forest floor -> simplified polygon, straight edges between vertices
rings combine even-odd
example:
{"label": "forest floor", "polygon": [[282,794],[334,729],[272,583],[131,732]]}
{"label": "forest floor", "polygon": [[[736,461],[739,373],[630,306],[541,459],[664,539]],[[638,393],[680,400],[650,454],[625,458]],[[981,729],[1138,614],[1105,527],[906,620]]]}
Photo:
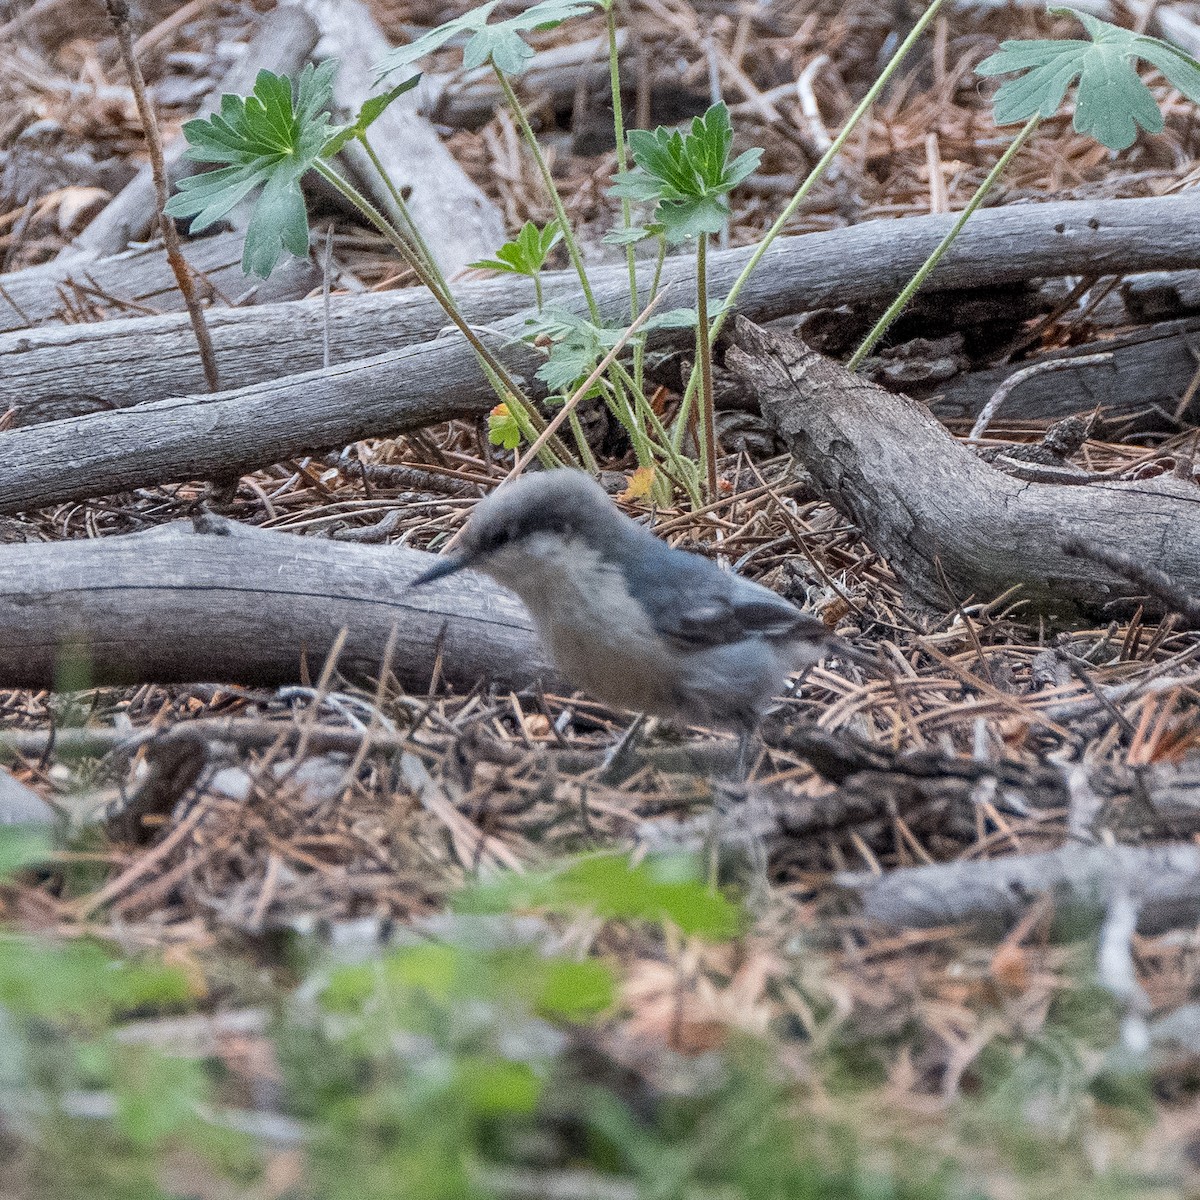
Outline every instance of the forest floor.
{"label": "forest floor", "polygon": [[[1191,798],[1200,739],[1200,635],[1132,605],[1089,627],[1049,628],[1016,596],[948,596],[940,612],[916,604],[865,538],[797,472],[765,419],[725,414],[722,497],[703,512],[658,508],[656,532],[781,592],[888,666],[887,678],[835,659],[809,672],[776,716],[875,749],[878,756],[823,775],[785,735],[760,748],[745,786],[727,782],[735,742],[711,730],[656,730],[620,770],[606,756],[632,719],[579,695],[445,687],[435,670],[425,690],[343,679],[336,658],[309,663],[307,685],[280,689],[215,683],[0,691],[10,775],[59,815],[52,850],[0,840],[0,868],[35,860],[0,887],[0,1140],[0,1196],[898,1196],[1200,1195],[1200,938],[1193,920],[1139,933],[1117,902],[1078,914],[1035,891],[998,931],[948,917],[895,927],[868,909],[869,879],[923,866],[1023,860],[1063,848],[1187,846],[1200,824],[1158,803],[1163,786]],[[733,195],[730,247],[758,240],[909,27],[916,4],[638,0],[629,6],[631,123],[645,128],[703,112],[716,87],[732,107],[738,148],[764,148],[759,174]],[[215,497],[203,479],[0,517],[4,543],[116,538],[216,507],[226,519],[298,536],[440,548],[512,463],[479,422],[458,421],[266,467]],[[72,0],[5,34],[24,4],[0,5],[0,152],[0,270],[14,274],[57,255],[145,156],[102,6]],[[1006,146],[972,68],[1001,41],[1066,28],[1031,5],[952,5],[787,229],[796,234],[960,209]],[[988,203],[1167,196],[1196,182],[1195,107],[1153,76],[1167,127],[1117,155],[1071,129],[1070,113],[1045,121]],[[194,111],[269,5],[213,0],[166,28],[172,5],[143,5],[144,69],[168,139]],[[619,214],[607,190],[615,165],[603,83],[530,106],[589,259],[622,261],[600,238]],[[512,120],[502,109],[472,127],[439,126],[445,145],[515,230],[554,215]],[[1102,341],[1125,330],[1117,277],[1099,277],[1039,315],[1014,314],[1007,346],[955,343],[970,367]],[[1070,460],[1088,472],[1190,472],[1194,430],[1180,415],[1179,410],[1097,424]],[[315,252],[335,298],[412,284],[380,237],[317,200]],[[466,8],[440,0],[371,0],[370,11],[395,44]],[[63,292],[62,324],[132,316],[120,296]],[[630,448],[609,436],[602,466],[632,512],[641,511]],[[1037,442],[1053,422],[1003,417],[987,431],[996,442]],[[878,313],[866,305],[833,314],[834,343],[852,346]],[[541,49],[604,35],[598,15],[537,37]],[[904,338],[954,336],[934,304]],[[809,98],[792,83],[820,55]]]}

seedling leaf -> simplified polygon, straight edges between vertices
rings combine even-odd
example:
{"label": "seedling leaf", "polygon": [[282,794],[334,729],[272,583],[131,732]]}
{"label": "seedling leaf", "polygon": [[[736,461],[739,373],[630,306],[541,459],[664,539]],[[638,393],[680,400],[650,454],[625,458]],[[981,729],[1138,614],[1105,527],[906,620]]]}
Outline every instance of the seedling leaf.
{"label": "seedling leaf", "polygon": [[610,194],[636,202],[657,201],[655,216],[669,242],[678,243],[690,237],[719,233],[729,216],[728,193],[756,169],[763,151],[751,148],[730,163],[728,157],[734,135],[725,103],[716,103],[703,116],[694,118],[688,134],[662,127],[653,131],[633,130],[627,138],[635,169],[617,175]]}
{"label": "seedling leaf", "polygon": [[515,450],[520,444],[522,436],[520,426],[506,404],[502,403],[494,407],[489,414],[488,423],[488,435],[490,443],[508,450]]}
{"label": "seedling leaf", "polygon": [[494,270],[517,274],[532,278],[542,269],[551,250],[562,238],[561,228],[557,220],[552,220],[541,230],[531,221],[526,223],[513,241],[507,242],[496,253],[496,258],[477,261],[468,265],[474,268]]}

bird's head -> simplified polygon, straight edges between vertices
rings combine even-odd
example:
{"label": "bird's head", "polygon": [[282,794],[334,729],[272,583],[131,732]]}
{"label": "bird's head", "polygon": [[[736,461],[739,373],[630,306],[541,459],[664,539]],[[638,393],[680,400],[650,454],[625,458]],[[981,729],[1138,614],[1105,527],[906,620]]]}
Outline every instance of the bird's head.
{"label": "bird's head", "polygon": [[553,569],[556,560],[571,547],[581,545],[602,556],[636,528],[620,512],[597,482],[577,470],[558,469],[525,476],[503,485],[476,506],[456,551],[441,558],[438,563],[411,582],[416,587],[467,568],[479,569],[520,592],[529,572]]}

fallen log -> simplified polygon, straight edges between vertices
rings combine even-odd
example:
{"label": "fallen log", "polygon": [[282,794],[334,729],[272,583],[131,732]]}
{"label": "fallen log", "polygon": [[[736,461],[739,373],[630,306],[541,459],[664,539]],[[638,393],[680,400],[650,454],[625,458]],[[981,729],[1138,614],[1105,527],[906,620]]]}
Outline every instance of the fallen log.
{"label": "fallen log", "polygon": [[1072,844],[1051,852],[894,870],[886,875],[847,873],[838,877],[839,884],[861,894],[866,915],[891,927],[924,928],[963,923],[977,924],[996,929],[1012,928],[1038,896],[1051,895],[1059,913],[1099,917],[1123,894],[1139,909],[1138,929],[1147,935],[1194,924],[1200,917],[1200,848],[1182,843],[1151,847],[1115,846],[1080,846]]}
{"label": "fallen log", "polygon": [[[47,263],[0,275],[0,337],[8,354],[18,361],[23,347],[32,350],[42,331],[31,328],[48,320],[95,321],[98,316],[113,313],[153,314],[182,312],[184,304],[160,243],[102,258],[80,250]],[[241,271],[242,237],[231,234],[220,234],[184,243],[184,256],[198,278],[199,295],[215,294],[235,301],[250,285]],[[86,374],[76,376],[64,375],[62,391],[79,387]],[[192,338],[191,353],[197,364],[197,379],[204,379]],[[9,360],[0,365],[0,375],[8,382]],[[71,328],[96,330],[97,326],[82,324]],[[179,323],[182,330],[189,326],[185,315]]]}
{"label": "fallen log", "polygon": [[[1010,206],[978,212],[937,268],[928,289],[948,291],[1074,273],[1118,274],[1200,265],[1200,194],[1165,198]],[[0,334],[0,404],[19,409],[36,405],[49,418],[40,396],[81,392],[96,397],[98,407],[119,407],[205,390],[203,374],[186,319],[168,317]],[[889,302],[943,236],[953,215],[871,221],[850,228],[781,239],[771,249],[739,298],[739,311],[759,322],[848,303]],[[218,367],[226,387],[237,388],[321,368],[324,309],[318,300],[209,314]],[[330,307],[330,341],[334,360],[341,361],[431,338],[448,320],[423,291],[414,290],[335,298]],[[534,305],[529,281],[509,278],[456,284],[454,290],[472,323],[489,324]],[[607,315],[615,322],[627,314],[626,267],[622,264],[594,269],[592,278]],[[726,292],[753,251],[748,246],[709,256],[710,293]],[[690,304],[695,279],[692,255],[668,260],[663,278],[674,286],[666,306]],[[561,301],[578,293],[575,272],[550,272],[543,277],[546,295]],[[650,267],[644,266],[639,279],[648,287]],[[0,291],[0,328],[5,306]]]}
{"label": "fallen log", "polygon": [[514,597],[481,577],[409,593],[406,584],[429,565],[430,556],[411,550],[362,546],[268,532],[205,515],[193,522],[177,522],[142,533],[101,539],[0,546],[0,687],[48,688],[71,678],[76,686],[146,682],[224,682],[276,685],[315,679],[343,627],[348,633],[336,665],[342,674],[358,681],[377,676],[393,625],[399,630],[390,667],[402,684],[423,694],[435,674],[455,689],[468,690],[483,680],[519,688],[540,677],[552,680],[524,609]]}
{"label": "fallen log", "polygon": [[[739,317],[726,363],[754,384],[763,414],[833,505],[857,525],[866,540],[887,561],[912,598],[940,609],[971,597],[989,600],[1015,586],[1032,610],[1061,621],[1088,615],[1111,618],[1113,600],[1138,595],[1136,586],[1089,559],[1070,556],[1063,543],[1069,538],[1114,548],[1134,561],[1154,563],[1183,591],[1200,596],[1200,486],[1168,476],[1135,481],[1096,480],[1075,486],[1024,481],[998,470],[956,441],[920,404],[850,374],[797,339],[773,333]],[[1151,597],[1146,607],[1162,609]]]}
{"label": "fallen log", "polygon": [[942,420],[973,420],[1009,377],[1038,364],[1084,358],[1103,351],[1112,355],[1108,363],[1033,375],[1021,382],[1007,397],[994,423],[1056,420],[1072,414],[1100,408],[1106,418],[1136,414],[1159,406],[1174,416],[1180,398],[1185,395],[1198,367],[1192,350],[1200,327],[1200,317],[1162,322],[1124,334],[1032,356],[1015,363],[964,373],[938,386],[929,401],[931,410]]}

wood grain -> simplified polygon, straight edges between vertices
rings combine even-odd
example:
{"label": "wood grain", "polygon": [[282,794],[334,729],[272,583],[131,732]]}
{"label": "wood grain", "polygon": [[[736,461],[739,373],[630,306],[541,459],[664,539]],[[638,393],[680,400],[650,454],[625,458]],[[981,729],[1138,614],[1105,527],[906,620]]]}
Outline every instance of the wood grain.
{"label": "wood grain", "polygon": [[485,578],[468,573],[410,592],[406,584],[433,561],[430,555],[396,547],[368,547],[270,532],[204,515],[193,522],[177,522],[139,534],[91,540],[0,547],[0,679],[6,687],[53,687],[67,674],[91,684],[200,681],[274,685],[302,681],[304,666],[314,680],[342,627],[349,631],[338,669],[358,681],[376,675],[393,622],[400,628],[392,668],[403,685],[423,693],[441,655],[441,678],[462,691],[489,680],[520,688],[538,677],[553,681],[524,610],[517,599]]}

